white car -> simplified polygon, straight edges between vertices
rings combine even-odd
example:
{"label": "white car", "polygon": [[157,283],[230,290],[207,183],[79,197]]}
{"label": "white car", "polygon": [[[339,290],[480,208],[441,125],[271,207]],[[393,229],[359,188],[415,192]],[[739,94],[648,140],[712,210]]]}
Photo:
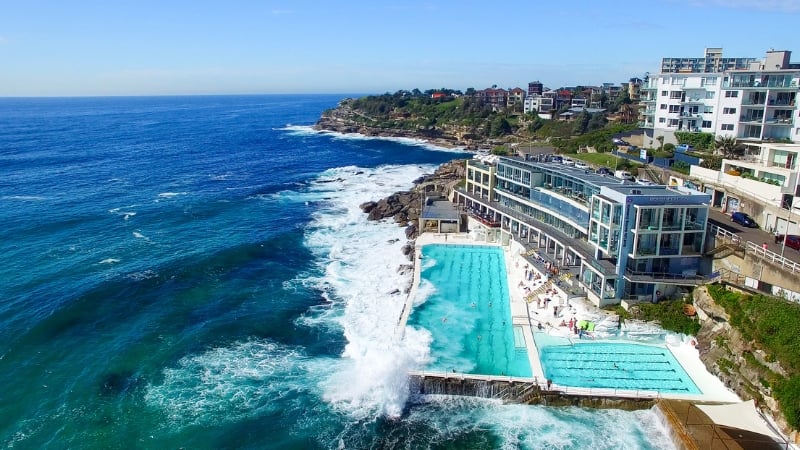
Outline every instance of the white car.
{"label": "white car", "polygon": [[570,166],[575,166],[575,161],[570,158],[563,158],[562,163],[563,165]]}
{"label": "white car", "polygon": [[586,169],[589,167],[588,164],[582,161],[576,161],[575,163],[575,167],[579,169]]}

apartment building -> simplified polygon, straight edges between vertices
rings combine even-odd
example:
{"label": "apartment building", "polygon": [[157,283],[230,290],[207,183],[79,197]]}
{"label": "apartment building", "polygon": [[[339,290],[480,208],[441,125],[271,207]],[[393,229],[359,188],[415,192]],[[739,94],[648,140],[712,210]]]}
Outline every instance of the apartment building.
{"label": "apartment building", "polygon": [[542,95],[544,88],[543,84],[539,81],[528,82],[528,90],[527,95],[531,96],[536,95]]}
{"label": "apartment building", "polygon": [[550,112],[555,109],[555,99],[552,97],[546,97],[538,95],[530,96],[530,95],[525,98],[523,105],[523,110],[525,114],[533,113],[545,115],[549,120],[550,116]]}
{"label": "apartment building", "polygon": [[508,90],[507,97],[507,108],[511,109],[518,105],[522,106],[526,97],[526,92],[522,89],[518,87]]}
{"label": "apartment building", "polygon": [[748,144],[745,154],[739,159],[724,159],[720,171],[695,166],[691,166],[690,177],[702,190],[713,196],[713,205],[722,208],[726,213],[744,212],[753,217],[760,227],[765,230],[779,233],[800,234],[800,199],[800,144],[764,143],[760,144]]}
{"label": "apartment building", "polygon": [[455,199],[470,214],[469,226],[488,240],[503,242],[513,239],[557,267],[570,271],[591,301],[598,306],[618,303],[623,299],[651,299],[657,291],[667,295],[681,286],[696,285],[704,279],[698,273],[703,247],[710,196],[686,189],[663,186],[644,186],[556,163],[513,157],[501,157],[495,166],[475,161],[467,162],[465,187],[456,190]]}
{"label": "apartment building", "polygon": [[674,132],[703,132],[734,137],[739,140],[756,142],[782,140],[800,141],[800,119],[798,115],[797,94],[800,81],[800,64],[790,62],[791,52],[770,50],[764,58],[723,58],[721,48],[706,49],[704,58],[663,58],[660,74],[651,76],[640,88],[642,105],[639,122],[651,142],[662,135],[665,143],[677,143]]}

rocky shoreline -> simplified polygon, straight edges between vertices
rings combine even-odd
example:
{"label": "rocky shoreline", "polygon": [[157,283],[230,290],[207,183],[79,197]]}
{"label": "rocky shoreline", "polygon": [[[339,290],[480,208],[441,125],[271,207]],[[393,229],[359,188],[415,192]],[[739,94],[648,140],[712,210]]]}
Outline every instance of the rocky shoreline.
{"label": "rocky shoreline", "polygon": [[405,226],[406,237],[411,240],[415,239],[419,233],[418,226],[418,220],[422,211],[422,204],[426,195],[436,194],[447,196],[464,177],[465,161],[458,159],[440,165],[433,174],[423,176],[413,181],[414,187],[410,190],[397,192],[383,199],[367,201],[360,205],[361,210],[368,214],[368,220],[378,220],[391,219],[400,226]]}
{"label": "rocky shoreline", "polygon": [[473,135],[469,135],[461,131],[444,127],[414,128],[416,129],[388,128],[367,125],[362,114],[350,108],[345,99],[335,108],[324,112],[313,128],[318,131],[334,132],[345,134],[358,134],[371,137],[400,138],[406,138],[426,141],[433,145],[446,148],[462,148],[466,150],[476,150],[492,144],[490,141],[476,140]]}

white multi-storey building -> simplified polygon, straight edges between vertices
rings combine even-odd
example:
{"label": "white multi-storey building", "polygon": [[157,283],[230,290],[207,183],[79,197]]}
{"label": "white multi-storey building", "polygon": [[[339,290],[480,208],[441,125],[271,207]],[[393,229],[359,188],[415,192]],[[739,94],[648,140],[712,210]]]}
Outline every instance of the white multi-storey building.
{"label": "white multi-storey building", "polygon": [[800,83],[800,64],[790,62],[791,51],[767,51],[765,59],[745,58],[722,58],[721,48],[707,49],[705,58],[663,58],[661,73],[650,77],[641,89],[643,106],[640,124],[645,130],[650,143],[663,135],[663,142],[676,143],[675,132],[703,132],[755,142],[781,140],[800,141],[800,121],[797,95]]}

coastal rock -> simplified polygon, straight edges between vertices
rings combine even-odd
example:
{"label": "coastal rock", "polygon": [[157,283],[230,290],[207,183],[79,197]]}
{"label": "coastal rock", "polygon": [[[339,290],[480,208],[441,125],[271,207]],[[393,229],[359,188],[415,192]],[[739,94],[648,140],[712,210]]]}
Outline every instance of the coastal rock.
{"label": "coastal rock", "polygon": [[412,224],[412,225],[407,226],[405,230],[405,234],[408,239],[412,239],[416,237],[418,234],[418,230],[416,225]]}
{"label": "coastal rock", "polygon": [[412,245],[410,244],[405,244],[401,249],[402,254],[407,256],[408,255],[413,252],[414,249]]}
{"label": "coastal rock", "polygon": [[365,213],[370,213],[377,205],[377,203],[373,201],[369,201],[363,203],[359,205],[359,208]]}
{"label": "coastal rock", "polygon": [[414,268],[414,264],[403,264],[398,267],[398,272],[400,275],[404,275],[409,272],[413,272]]}

